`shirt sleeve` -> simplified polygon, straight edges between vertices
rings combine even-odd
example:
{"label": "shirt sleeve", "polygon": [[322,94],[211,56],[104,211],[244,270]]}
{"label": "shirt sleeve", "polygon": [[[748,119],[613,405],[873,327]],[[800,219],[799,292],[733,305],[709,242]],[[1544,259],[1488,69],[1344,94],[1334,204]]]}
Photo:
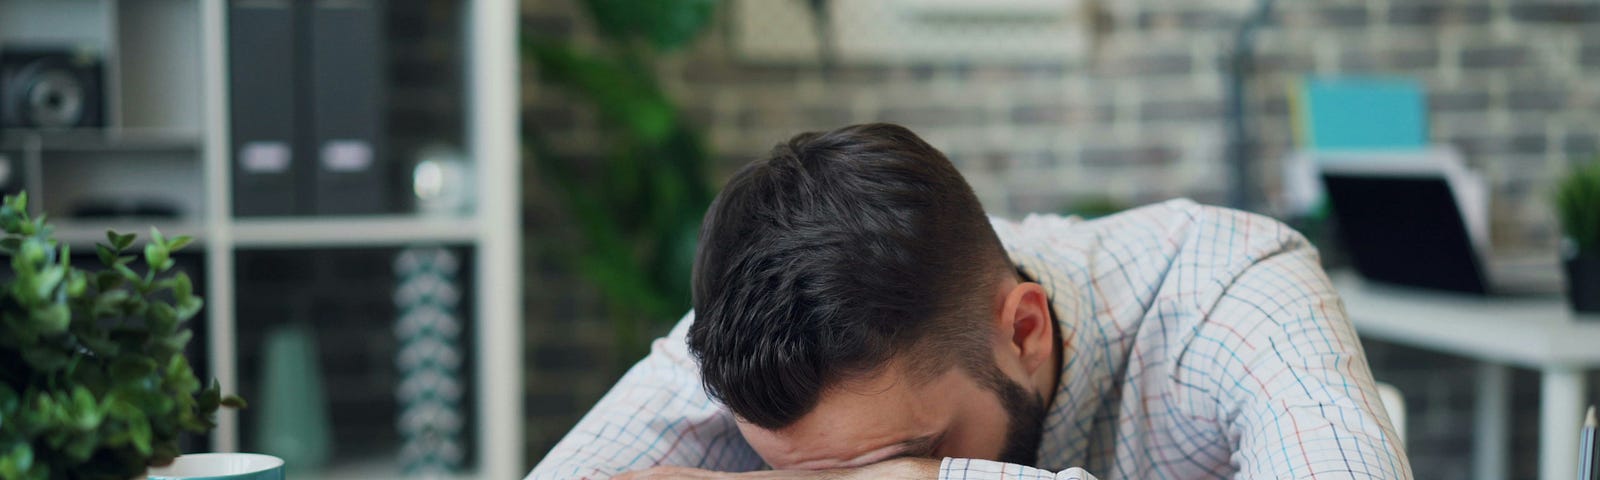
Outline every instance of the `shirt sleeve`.
{"label": "shirt sleeve", "polygon": [[1305,246],[1278,253],[1250,266],[1228,286],[1203,323],[1179,371],[1216,373],[1185,378],[1202,396],[1214,398],[1211,412],[1187,412],[1198,418],[1219,418],[1231,447],[1238,478],[1333,478],[1412,479],[1411,467],[1379,397],[1363,351],[1336,292],[1323,271],[1314,248]]}
{"label": "shirt sleeve", "polygon": [[1079,468],[1072,468],[1057,472],[1019,465],[986,460],[946,458],[941,462],[939,473],[940,480],[1098,480],[1094,476]]}
{"label": "shirt sleeve", "polygon": [[649,355],[633,367],[528,474],[525,480],[603,479],[625,472],[663,465],[683,466],[720,471],[748,471],[762,468],[764,463],[742,438],[732,417],[704,394],[694,361],[687,351],[686,334],[694,316],[690,313],[666,337],[656,340]]}

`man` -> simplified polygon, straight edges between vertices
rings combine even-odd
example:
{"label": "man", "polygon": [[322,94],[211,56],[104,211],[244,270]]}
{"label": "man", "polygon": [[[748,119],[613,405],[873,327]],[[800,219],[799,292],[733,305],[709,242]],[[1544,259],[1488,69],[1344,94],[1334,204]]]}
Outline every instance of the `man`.
{"label": "man", "polygon": [[740,478],[738,472],[757,478],[1211,478],[1411,478],[1410,468],[1377,395],[1362,350],[1313,248],[1298,234],[1269,218],[1177,200],[1093,221],[1037,215],[1015,222],[987,219],[970,187],[942,154],[902,127],[876,123],[796,136],[735,174],[705,215],[693,281],[694,309],[532,471],[528,478]]}

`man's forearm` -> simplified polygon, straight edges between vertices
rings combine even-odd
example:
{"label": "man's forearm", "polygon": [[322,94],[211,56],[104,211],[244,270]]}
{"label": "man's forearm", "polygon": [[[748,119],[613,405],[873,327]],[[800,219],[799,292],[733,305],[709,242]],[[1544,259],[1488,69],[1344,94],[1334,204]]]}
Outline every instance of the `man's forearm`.
{"label": "man's forearm", "polygon": [[627,480],[661,479],[670,480],[859,480],[884,479],[898,480],[949,479],[974,480],[1007,479],[1096,480],[1094,476],[1079,468],[1056,472],[1019,465],[991,461],[947,458],[943,460],[902,458],[856,468],[809,471],[766,471],[735,473],[717,472],[681,467],[661,467],[626,473],[615,478]]}
{"label": "man's forearm", "polygon": [[627,473],[614,478],[620,480],[714,480],[732,479],[747,480],[862,480],[882,479],[899,480],[933,480],[939,478],[940,460],[901,458],[855,468],[807,471],[797,470],[784,470],[732,473],[711,471],[682,467],[659,467]]}

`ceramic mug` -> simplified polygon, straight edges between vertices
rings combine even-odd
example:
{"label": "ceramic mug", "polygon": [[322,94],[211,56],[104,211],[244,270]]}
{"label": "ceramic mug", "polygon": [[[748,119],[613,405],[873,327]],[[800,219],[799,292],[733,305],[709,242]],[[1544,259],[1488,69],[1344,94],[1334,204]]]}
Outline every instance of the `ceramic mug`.
{"label": "ceramic mug", "polygon": [[283,459],[268,455],[245,453],[203,453],[201,454],[187,454],[177,457],[171,465],[148,469],[148,480],[285,480]]}

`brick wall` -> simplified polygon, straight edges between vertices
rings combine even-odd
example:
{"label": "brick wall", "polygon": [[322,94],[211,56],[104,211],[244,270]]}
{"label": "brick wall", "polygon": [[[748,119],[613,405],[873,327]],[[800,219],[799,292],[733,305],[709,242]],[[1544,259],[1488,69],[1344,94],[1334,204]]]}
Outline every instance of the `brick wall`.
{"label": "brick wall", "polygon": [[[751,64],[734,57],[725,16],[700,42],[662,63],[661,74],[669,91],[706,130],[718,156],[718,178],[793,133],[869,121],[904,123],[951,156],[977,190],[989,211],[1004,215],[1060,210],[1078,202],[1106,199],[1136,205],[1180,195],[1216,203],[1227,201],[1225,69],[1233,27],[1251,3],[1243,0],[1161,1],[1103,1],[1105,27],[1091,58],[992,65],[961,63],[843,66],[826,73],[812,65]],[[1600,152],[1600,5],[1591,0],[1329,0],[1279,2],[1270,26],[1261,31],[1247,98],[1253,136],[1248,146],[1270,192],[1277,191],[1278,159],[1292,148],[1286,93],[1302,74],[1369,73],[1410,75],[1424,82],[1429,92],[1433,139],[1457,145],[1493,184],[1493,233],[1497,248],[1549,250],[1556,241],[1544,195],[1551,178],[1575,155]],[[592,292],[530,246],[529,317],[530,452],[536,460],[606,388],[593,372],[616,366],[584,359],[610,359],[607,329]],[[1377,343],[1372,346],[1378,376],[1422,397],[1408,399],[1424,426],[1413,430],[1414,459],[1421,478],[1460,478],[1470,440],[1471,365]],[[561,134],[560,148],[583,154],[596,145],[595,116],[556,89],[541,86],[530,72],[524,87],[526,123]],[[523,4],[525,31],[587,41],[593,36],[572,0],[529,0]],[[530,169],[527,202],[529,236],[569,238],[558,210],[542,195]],[[1515,458],[1530,471],[1533,460],[1522,447]],[[1527,385],[1525,373],[1514,384]]]}

